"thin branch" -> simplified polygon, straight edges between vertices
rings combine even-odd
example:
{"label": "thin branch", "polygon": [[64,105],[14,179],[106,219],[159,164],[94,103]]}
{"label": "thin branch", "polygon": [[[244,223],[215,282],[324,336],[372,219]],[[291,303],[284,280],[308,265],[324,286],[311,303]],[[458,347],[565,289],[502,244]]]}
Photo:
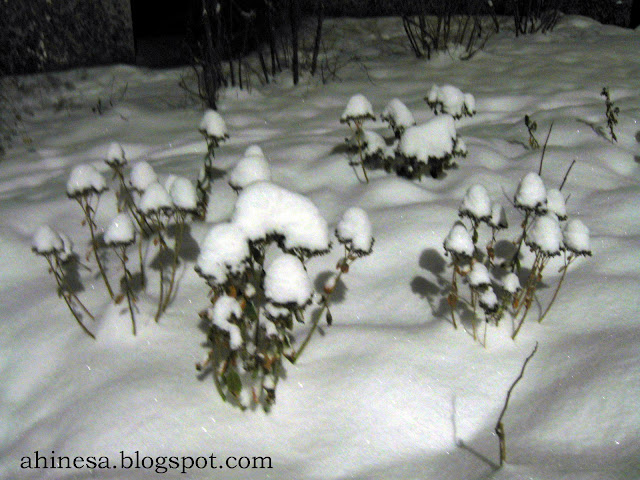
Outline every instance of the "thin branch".
{"label": "thin branch", "polygon": [[575,158],[570,165],[564,176],[563,180],[559,188],[560,192],[561,191],[564,185],[572,168],[576,162]]}
{"label": "thin branch", "polygon": [[538,175],[541,175],[543,163],[544,158],[547,146],[553,127],[554,123],[552,122],[549,129],[543,148],[542,152],[539,166]]}

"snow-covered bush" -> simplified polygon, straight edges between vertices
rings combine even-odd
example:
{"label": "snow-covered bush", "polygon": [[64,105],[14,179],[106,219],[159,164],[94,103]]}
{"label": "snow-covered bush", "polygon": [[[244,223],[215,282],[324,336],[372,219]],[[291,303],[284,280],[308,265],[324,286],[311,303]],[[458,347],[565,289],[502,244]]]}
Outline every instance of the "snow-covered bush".
{"label": "snow-covered bush", "polygon": [[[305,197],[268,182],[255,182],[240,191],[231,221],[213,226],[202,244],[195,269],[210,287],[212,305],[200,314],[207,326],[210,351],[207,360],[197,368],[210,370],[219,393],[223,399],[244,409],[259,406],[268,409],[275,401],[277,383],[285,376],[284,359],[295,362],[306,347],[322,318],[331,324],[329,301],[337,283],[357,258],[371,253],[373,242],[370,223],[365,212],[358,208],[349,209],[337,226],[336,233],[339,242],[344,244],[345,254],[338,262],[336,271],[326,284],[322,294],[315,293],[305,265],[306,260],[312,256],[326,254],[330,248],[329,227],[315,205]],[[294,325],[307,323],[311,322],[301,342],[294,342]],[[280,251],[270,251],[276,245]]]}
{"label": "snow-covered bush", "polygon": [[215,157],[215,149],[223,142],[230,137],[228,136],[226,124],[220,114],[213,110],[209,109],[204,114],[199,127],[200,133],[204,136],[207,146],[207,152],[204,158],[204,163],[199,175],[196,187],[199,199],[198,206],[198,215],[200,219],[205,219],[208,205],[209,194],[213,177],[213,161]]}
{"label": "snow-covered bush", "polygon": [[467,153],[466,144],[457,134],[453,117],[446,114],[436,117],[421,125],[410,127],[404,132],[397,147],[395,167],[398,175],[413,179],[420,179],[427,171],[435,179],[445,170],[452,168],[455,164],[455,157],[464,157]]}
{"label": "snow-covered bush", "polygon": [[445,85],[441,87],[434,84],[428,94],[424,99],[436,115],[442,113],[451,115],[455,119],[459,119],[465,116],[472,117],[476,112],[475,103],[475,99],[473,95],[468,93],[464,93],[456,87],[451,85]]}
{"label": "snow-covered bush", "polygon": [[[444,241],[445,254],[451,257],[452,277],[448,301],[453,325],[457,328],[456,316],[459,309],[473,310],[471,315],[474,339],[476,339],[476,311],[478,307],[484,312],[485,328],[484,342],[486,346],[486,324],[491,321],[499,322],[505,315],[511,319],[513,327],[512,338],[516,337],[535,300],[537,289],[542,281],[545,268],[554,257],[563,257],[562,272],[555,291],[546,309],[540,313],[539,322],[544,318],[555,300],[569,266],[578,257],[591,255],[588,228],[578,220],[569,220],[563,228],[560,223],[567,219],[564,197],[558,188],[547,190],[539,174],[530,172],[521,179],[514,194],[513,205],[524,217],[520,225],[520,232],[512,244],[515,250],[502,254],[506,257],[498,261],[494,247],[497,232],[507,231],[508,224],[504,208],[499,203],[491,203],[487,190],[483,185],[474,185],[468,189],[459,207],[459,216],[470,223],[469,230],[461,220],[456,222]],[[484,249],[480,248],[479,228],[483,223],[491,229]],[[521,251],[523,246],[529,247],[531,263],[526,269],[521,266]],[[470,296],[467,300],[460,294],[459,277],[466,281]]]}
{"label": "snow-covered bush", "polygon": [[365,159],[363,153],[365,146],[365,132],[363,128],[363,123],[367,120],[375,121],[376,118],[374,114],[372,105],[368,99],[362,94],[356,94],[350,98],[340,118],[340,123],[346,123],[352,131],[352,138],[346,140],[348,145],[354,145],[357,149],[359,159],[350,161],[350,165],[361,165],[364,177],[367,183],[369,181],[364,164]]}
{"label": "snow-covered bush", "polygon": [[71,287],[67,279],[66,265],[76,259],[70,239],[65,235],[57,232],[47,225],[43,225],[38,228],[34,235],[32,243],[32,249],[36,255],[41,256],[47,260],[49,267],[49,272],[53,275],[57,285],[59,296],[63,298],[67,306],[77,322],[86,334],[95,340],[95,337],[82,321],[81,313],[78,308],[85,312],[92,320],[96,319],[80,300],[75,292]]}
{"label": "snow-covered bush", "polygon": [[249,185],[258,181],[271,181],[271,173],[269,164],[261,148],[255,145],[248,147],[240,161],[236,164],[229,177],[229,185],[237,192]]}
{"label": "snow-covered bush", "polygon": [[403,102],[397,98],[393,98],[386,106],[381,115],[381,119],[389,124],[389,127],[393,132],[396,138],[400,138],[404,131],[408,128],[416,125],[413,115]]}

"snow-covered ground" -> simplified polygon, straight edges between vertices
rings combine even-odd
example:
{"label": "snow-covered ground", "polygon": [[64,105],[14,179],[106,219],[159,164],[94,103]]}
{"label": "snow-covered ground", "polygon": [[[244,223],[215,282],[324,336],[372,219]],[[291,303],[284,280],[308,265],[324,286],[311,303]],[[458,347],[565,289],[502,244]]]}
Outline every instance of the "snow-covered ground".
{"label": "snow-covered ground", "polygon": [[[0,371],[0,476],[4,479],[147,479],[151,478],[332,479],[640,479],[640,72],[640,32],[605,26],[581,17],[565,17],[551,34],[516,38],[507,31],[493,37],[476,57],[461,63],[444,54],[428,62],[414,59],[408,50],[398,19],[327,21],[328,43],[342,60],[352,58],[327,85],[308,77],[295,89],[284,73],[277,84],[223,92],[219,106],[231,138],[217,150],[215,166],[222,175],[214,182],[207,222],[192,223],[176,298],[157,324],[153,321],[157,291],[151,286],[139,297],[138,335],[133,338],[127,309],[110,301],[91,255],[79,205],[66,197],[66,184],[73,166],[88,162],[110,179],[104,159],[113,141],[121,142],[130,162],[146,160],[164,181],[170,174],[196,179],[207,146],[197,130],[203,112],[176,84],[188,70],[149,71],[120,65],[25,78],[25,93],[14,101],[34,114],[25,116],[24,131],[33,142],[10,149],[0,164]],[[296,365],[288,365],[271,412],[243,411],[221,402],[210,376],[199,379],[194,367],[206,354],[198,312],[208,306],[207,287],[192,267],[210,226],[230,218],[237,195],[227,183],[229,173],[251,144],[259,145],[269,162],[273,182],[310,197],[333,229],[346,209],[357,205],[368,212],[375,238],[374,253],[354,263],[332,308],[334,326],[322,327]],[[541,151],[529,149],[524,115],[537,122],[540,144],[554,122],[541,176],[548,188],[557,188],[572,159],[577,161],[564,188],[569,217],[581,219],[590,229],[594,256],[573,262],[557,301],[541,325],[535,318],[548,302],[561,273],[549,267],[536,304],[514,343],[508,321],[488,331],[488,349],[474,342],[468,330],[452,328],[446,303],[450,273],[442,245],[467,189],[480,182],[492,198],[508,205],[522,176],[537,169]],[[470,154],[443,178],[409,181],[380,170],[369,171],[370,184],[359,181],[342,146],[349,129],[338,120],[352,94],[363,93],[379,114],[393,97],[407,104],[419,126],[434,116],[423,100],[433,85],[453,85],[475,96],[477,115],[455,121]],[[84,290],[78,294],[97,319],[87,324],[98,340],[85,336],[57,294],[44,259],[31,253],[32,237],[42,223],[67,234],[92,272],[79,268]],[[187,472],[120,468],[121,451],[127,456],[216,456],[215,466],[229,456],[270,456],[272,469],[192,469]],[[37,451],[42,455],[109,457],[110,469],[20,469],[22,458]],[[508,453],[507,464],[498,470],[498,441],[493,431],[506,394],[536,342],[540,347],[513,393],[504,421]],[[616,144],[608,141],[602,88],[606,85],[620,111]],[[307,266],[312,280],[333,268],[341,253],[338,244],[329,255],[312,259]],[[96,216],[99,229],[106,229],[116,212],[113,189],[103,196]],[[123,272],[114,254],[106,261],[112,284],[118,285]],[[392,133],[381,121],[366,125],[390,140]],[[506,210],[512,227],[521,219],[511,206]],[[90,111],[100,97],[103,115]]]}

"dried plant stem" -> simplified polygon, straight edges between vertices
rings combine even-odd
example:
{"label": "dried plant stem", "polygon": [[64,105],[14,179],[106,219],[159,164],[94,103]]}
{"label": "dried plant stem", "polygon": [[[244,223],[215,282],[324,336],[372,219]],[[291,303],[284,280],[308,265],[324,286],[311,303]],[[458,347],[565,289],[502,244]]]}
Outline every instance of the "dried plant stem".
{"label": "dried plant stem", "polygon": [[165,300],[162,307],[162,311],[164,312],[170,303],[175,283],[175,278],[179,260],[179,254],[181,250],[185,224],[185,213],[176,212],[176,234],[173,259],[170,279]]}
{"label": "dried plant stem", "polygon": [[495,432],[499,440],[500,459],[499,464],[501,467],[505,463],[507,455],[506,446],[506,436],[503,423],[502,421],[507,409],[512,392],[517,384],[523,377],[526,366],[533,357],[537,351],[538,344],[537,341],[532,352],[525,360],[518,376],[510,387],[507,393],[504,404],[495,427]]}
{"label": "dried plant stem", "polygon": [[551,308],[556,299],[558,294],[566,275],[568,268],[572,262],[576,257],[570,256],[567,260],[565,256],[565,265],[561,268],[562,272],[560,279],[552,297],[547,307],[540,317],[538,322],[541,323]]}
{"label": "dried plant stem", "polygon": [[97,239],[95,233],[95,223],[93,217],[93,213],[96,211],[91,207],[88,196],[81,196],[77,198],[77,200],[81,207],[85,215],[85,218],[89,228],[92,244],[92,249],[100,272],[106,287],[111,298],[114,299],[114,294],[108,279],[103,265],[100,259]]}
{"label": "dried plant stem", "polygon": [[575,158],[571,163],[565,174],[561,184],[559,188],[559,191],[561,191],[565,184],[571,170],[576,162]]}
{"label": "dried plant stem", "polygon": [[554,123],[552,122],[550,125],[550,127],[542,149],[541,157],[539,165],[538,175],[541,175],[544,158],[547,146],[553,127]]}
{"label": "dried plant stem", "polygon": [[127,247],[123,245],[120,247],[121,249],[120,253],[117,254],[121,261],[123,268],[124,272],[125,286],[125,293],[127,298],[128,306],[131,315],[132,325],[132,332],[135,337],[136,334],[136,326],[134,310],[133,303],[134,300],[132,294],[131,283],[131,279],[132,275],[128,269],[126,263],[127,259],[126,250]]}

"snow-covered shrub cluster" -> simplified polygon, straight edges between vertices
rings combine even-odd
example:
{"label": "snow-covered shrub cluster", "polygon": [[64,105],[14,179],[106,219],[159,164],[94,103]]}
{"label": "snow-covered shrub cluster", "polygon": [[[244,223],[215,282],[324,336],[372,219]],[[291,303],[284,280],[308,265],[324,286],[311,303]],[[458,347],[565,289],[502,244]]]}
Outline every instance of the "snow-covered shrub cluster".
{"label": "snow-covered shrub cluster", "polygon": [[[556,297],[570,264],[579,257],[591,255],[589,230],[580,220],[574,219],[568,221],[564,195],[557,189],[547,189],[538,174],[530,172],[521,179],[514,195],[513,206],[524,217],[520,224],[521,232],[511,244],[515,247],[509,252],[496,253],[497,233],[506,231],[508,224],[505,210],[501,204],[491,201],[487,189],[482,185],[472,185],[459,205],[458,213],[462,220],[456,221],[444,241],[444,252],[450,256],[452,269],[451,289],[448,298],[453,326],[457,328],[456,316],[460,314],[460,309],[472,310],[473,337],[477,338],[475,317],[478,309],[484,313],[485,325],[485,336],[483,342],[486,346],[486,324],[493,320],[497,324],[503,317],[510,317],[513,327],[512,338],[516,337],[534,302],[537,289],[541,283],[544,269],[554,257],[562,257],[561,275],[554,293],[548,305],[540,314],[539,321],[543,319]],[[523,246],[528,246],[531,265],[526,268],[522,266]],[[459,278],[468,286],[470,297],[466,300],[460,292]],[[481,247],[479,231],[482,225],[487,226],[486,245]]]}
{"label": "snow-covered shrub cluster", "polygon": [[225,121],[219,113],[210,109],[205,112],[200,124],[199,129],[200,133],[204,136],[207,146],[207,152],[204,158],[204,163],[199,175],[196,187],[198,194],[198,215],[200,219],[204,220],[206,216],[210,189],[213,178],[213,161],[215,157],[215,150],[218,146],[229,138]]}
{"label": "snow-covered shrub cluster", "polygon": [[[198,274],[205,279],[211,290],[211,306],[200,314],[207,325],[210,351],[207,360],[197,368],[211,371],[218,391],[222,398],[244,409],[260,405],[267,409],[274,403],[277,383],[284,375],[284,358],[294,363],[304,349],[323,317],[330,323],[329,300],[337,282],[357,258],[371,253],[373,242],[370,223],[363,209],[351,208],[345,213],[336,230],[338,241],[344,245],[345,253],[338,263],[337,270],[326,283],[323,295],[315,293],[305,265],[310,257],[327,253],[330,248],[330,231],[327,223],[313,203],[303,196],[266,181],[259,181],[244,186],[239,194],[231,221],[213,226],[204,241],[195,267]],[[307,323],[311,322],[302,341],[294,342],[294,325]]]}
{"label": "snow-covered shrub cluster", "polygon": [[458,88],[448,85],[441,87],[434,85],[426,99],[437,116],[423,124],[417,126],[411,111],[397,98],[392,99],[387,105],[380,116],[393,132],[395,138],[390,146],[384,138],[374,131],[363,129],[363,121],[375,119],[372,105],[363,95],[357,94],[350,99],[341,117],[341,122],[349,124],[353,131],[353,136],[347,139],[347,147],[358,155],[351,165],[361,165],[366,178],[365,166],[381,166],[388,171],[395,171],[398,175],[412,179],[419,179],[428,172],[435,179],[445,170],[454,167],[456,157],[464,157],[467,153],[466,145],[457,133],[454,120],[475,114],[475,98],[470,94],[463,94]]}

